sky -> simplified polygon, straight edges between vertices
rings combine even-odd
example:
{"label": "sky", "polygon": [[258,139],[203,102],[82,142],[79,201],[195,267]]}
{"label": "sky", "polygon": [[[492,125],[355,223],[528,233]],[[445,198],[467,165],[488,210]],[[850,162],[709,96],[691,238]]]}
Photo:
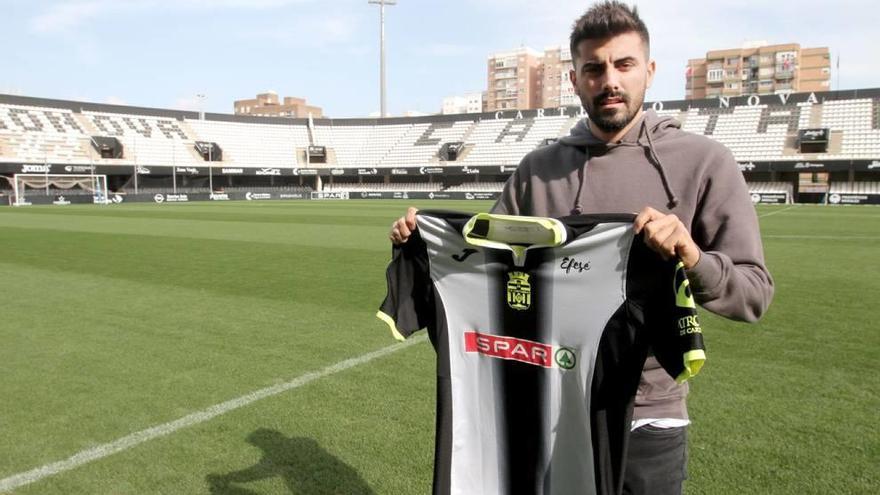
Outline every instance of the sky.
{"label": "sky", "polygon": [[[271,89],[281,96],[303,97],[332,117],[364,117],[379,111],[379,7],[359,0],[0,0],[0,42],[4,55],[0,70],[0,93],[137,106],[232,113],[234,102]],[[539,50],[566,43],[572,24],[593,2],[568,0],[397,0],[397,5],[386,7],[386,68],[388,113],[397,116],[409,111],[438,113],[444,97],[486,89],[486,61],[490,54],[526,46]],[[770,2],[747,0],[655,0],[634,2],[649,28],[657,73],[646,100],[683,100],[687,59],[704,57],[706,51],[741,46],[745,42],[762,40],[771,44],[797,42],[803,47],[829,47],[832,55],[832,89],[880,88],[880,32],[875,25],[880,16],[880,4],[874,0],[811,0]]]}

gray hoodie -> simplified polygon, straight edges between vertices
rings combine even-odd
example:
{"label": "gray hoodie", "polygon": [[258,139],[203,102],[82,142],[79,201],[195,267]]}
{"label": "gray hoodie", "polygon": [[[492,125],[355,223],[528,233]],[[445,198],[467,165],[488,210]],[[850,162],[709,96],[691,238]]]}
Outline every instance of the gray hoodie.
{"label": "gray hoodie", "polygon": [[[591,135],[586,118],[578,123],[567,137],[554,144],[533,151],[524,157],[517,170],[507,182],[500,198],[493,208],[494,213],[556,217],[582,213],[635,213],[647,206],[678,216],[702,251],[699,262],[688,273],[695,300],[706,309],[733,320],[755,321],[763,314],[772,299],[773,283],[765,264],[757,217],[744,179],[730,150],[714,140],[680,130],[680,123],[671,117],[660,117],[650,109],[618,143],[607,143]],[[634,419],[657,418],[688,418],[685,403],[687,385],[676,385],[652,357],[646,363],[635,404]]]}

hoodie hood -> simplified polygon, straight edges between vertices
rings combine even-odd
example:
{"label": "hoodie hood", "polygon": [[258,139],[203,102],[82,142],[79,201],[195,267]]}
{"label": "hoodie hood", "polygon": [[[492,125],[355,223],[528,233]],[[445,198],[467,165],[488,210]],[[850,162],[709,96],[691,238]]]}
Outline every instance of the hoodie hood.
{"label": "hoodie hood", "polygon": [[[611,143],[602,140],[593,135],[589,128],[588,118],[584,118],[573,127],[569,136],[560,139],[560,144],[570,146],[583,147],[587,155],[587,161],[592,154],[604,154],[614,148],[622,146],[636,146],[644,148],[650,158],[650,162],[657,171],[668,200],[667,206],[671,209],[678,205],[678,199],[669,182],[664,166],[654,146],[654,141],[659,141],[681,127],[680,123],[672,117],[660,117],[652,110],[646,110],[640,118],[640,122],[629,129],[619,142]],[[576,204],[571,212],[580,214],[581,208],[579,197],[584,184],[583,167],[579,168],[578,174],[580,182]]]}

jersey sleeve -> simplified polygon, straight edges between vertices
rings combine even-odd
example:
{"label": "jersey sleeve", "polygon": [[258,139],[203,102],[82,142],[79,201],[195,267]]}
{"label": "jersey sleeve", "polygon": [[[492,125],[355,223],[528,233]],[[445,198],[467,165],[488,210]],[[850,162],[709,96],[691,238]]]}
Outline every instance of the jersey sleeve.
{"label": "jersey sleeve", "polygon": [[644,311],[644,323],[648,330],[647,334],[652,353],[664,369],[679,384],[698,374],[706,359],[705,347],[696,306],[683,263],[677,259],[665,261],[657,254],[650,250],[639,238],[634,241],[635,245],[631,256],[629,269],[634,272],[628,290]]}
{"label": "jersey sleeve", "polygon": [[434,322],[433,286],[430,276],[426,247],[418,232],[414,231],[411,237],[406,243],[393,247],[391,261],[386,270],[387,293],[376,316],[387,324],[395,338],[402,341],[417,331],[430,325]]}
{"label": "jersey sleeve", "polygon": [[663,274],[658,281],[657,300],[653,301],[653,318],[659,323],[653,330],[652,349],[657,360],[677,383],[681,383],[698,374],[705,361],[706,356],[701,327],[690,285],[683,263],[678,258],[664,263]]}

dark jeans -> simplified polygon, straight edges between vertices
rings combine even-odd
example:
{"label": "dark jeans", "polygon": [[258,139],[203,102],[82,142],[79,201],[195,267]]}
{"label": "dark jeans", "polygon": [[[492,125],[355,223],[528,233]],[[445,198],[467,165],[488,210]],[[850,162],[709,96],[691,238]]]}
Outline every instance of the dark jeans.
{"label": "dark jeans", "polygon": [[687,476],[687,427],[669,428],[661,428],[645,425],[633,431],[630,437],[624,479],[624,495],[682,495],[683,483]]}

